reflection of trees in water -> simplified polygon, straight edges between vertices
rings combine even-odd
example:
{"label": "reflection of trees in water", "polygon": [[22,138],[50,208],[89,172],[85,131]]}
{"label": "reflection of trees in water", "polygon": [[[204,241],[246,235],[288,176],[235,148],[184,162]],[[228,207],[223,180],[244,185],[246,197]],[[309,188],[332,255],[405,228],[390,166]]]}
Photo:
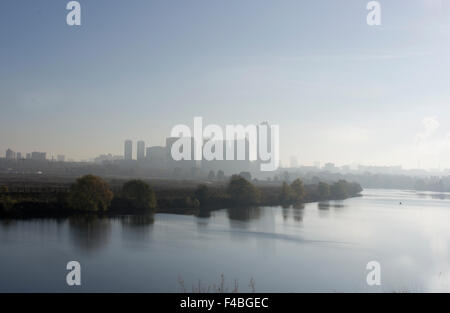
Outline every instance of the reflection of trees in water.
{"label": "reflection of trees in water", "polygon": [[0,219],[0,225],[4,227],[5,228],[9,227],[14,226],[17,224],[17,220],[13,219]]}
{"label": "reflection of trees in water", "polygon": [[318,209],[321,210],[329,210],[331,206],[329,202],[319,202],[318,205]]}
{"label": "reflection of trees in water", "polygon": [[200,207],[200,209],[196,212],[195,217],[196,215],[197,227],[200,229],[205,228],[208,224],[210,219],[212,210]]}
{"label": "reflection of trees in water", "polygon": [[342,202],[344,201],[337,201],[339,200],[331,202],[329,201],[322,202],[318,202],[319,216],[320,217],[328,217],[330,213],[330,209],[332,208],[335,209],[334,212],[338,212],[340,211],[339,209],[345,208],[346,205]]}
{"label": "reflection of trees in water", "polygon": [[253,220],[259,219],[261,216],[262,211],[260,207],[251,207],[241,208],[237,207],[235,208],[231,208],[227,209],[228,217],[231,221],[238,221],[247,222]]}
{"label": "reflection of trees in water", "polygon": [[335,209],[343,208],[345,207],[345,203],[344,205],[342,201],[329,202],[328,201],[324,202],[319,202],[318,204],[318,208],[321,210],[328,210],[331,208],[337,208]]}
{"label": "reflection of trees in water", "polygon": [[298,205],[294,205],[292,209],[293,214],[293,218],[295,222],[302,222],[303,220],[304,212],[304,208],[305,208],[304,204],[296,204]]}
{"label": "reflection of trees in water", "polygon": [[304,210],[305,207],[303,203],[297,203],[299,204],[295,204],[291,207],[292,206],[283,206],[282,208],[282,212],[283,220],[285,221],[289,220],[289,219],[292,214],[292,219],[296,222],[303,222]]}
{"label": "reflection of trees in water", "polygon": [[328,217],[330,212],[330,208],[331,206],[329,202],[319,202],[318,205],[319,213],[319,218]]}
{"label": "reflection of trees in water", "polygon": [[289,207],[283,206],[282,208],[282,212],[283,220],[286,221],[289,219]]}
{"label": "reflection of trees in water", "polygon": [[107,244],[109,240],[111,233],[111,222],[109,218],[105,217],[101,217],[93,215],[89,215],[85,216],[75,216],[69,218],[69,233],[71,241],[77,246],[84,250],[89,251],[95,250],[100,248]]}
{"label": "reflection of trees in water", "polygon": [[146,214],[144,215],[134,215],[124,216],[120,218],[121,223],[122,227],[122,235],[125,240],[134,241],[144,241],[148,240],[150,232],[153,228],[154,220],[154,214]]}
{"label": "reflection of trees in water", "polygon": [[203,218],[207,218],[211,217],[211,210],[209,209],[204,208],[200,208],[195,215],[196,217]]}

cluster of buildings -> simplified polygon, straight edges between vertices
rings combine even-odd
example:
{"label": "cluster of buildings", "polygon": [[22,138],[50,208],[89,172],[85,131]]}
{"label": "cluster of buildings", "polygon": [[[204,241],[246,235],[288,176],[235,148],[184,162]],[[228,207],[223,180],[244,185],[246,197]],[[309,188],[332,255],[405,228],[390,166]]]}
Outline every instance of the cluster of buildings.
{"label": "cluster of buildings", "polygon": [[[20,152],[16,152],[10,149],[6,149],[6,160],[28,160],[43,161],[47,160],[47,153],[45,152],[35,152],[27,153],[24,155]],[[63,155],[59,155],[56,157],[56,161],[63,162],[65,162],[65,156]],[[52,156],[52,160],[54,160],[53,158]]]}
{"label": "cluster of buildings", "polygon": [[[243,171],[250,171],[256,165],[250,161],[248,142],[245,142],[245,156],[243,160],[237,160],[237,147],[239,139],[231,143],[224,141],[220,143],[224,145],[224,152],[226,144],[234,144],[235,159],[231,160],[213,160],[209,161],[203,160],[199,161],[194,159],[194,151],[195,147],[193,138],[185,138],[189,141],[188,143],[191,147],[191,156],[189,160],[184,159],[177,161],[173,159],[171,152],[173,144],[181,138],[175,137],[166,138],[166,146],[146,146],[145,142],[141,140],[136,142],[136,148],[133,149],[134,144],[132,140],[126,140],[124,144],[124,151],[123,162],[126,163],[136,162],[145,167],[161,169],[176,169],[174,168],[185,169],[200,168],[206,171],[222,169],[225,173],[233,173]],[[115,158],[109,154],[109,161],[119,160],[119,156]],[[98,157],[96,161],[102,161]]]}

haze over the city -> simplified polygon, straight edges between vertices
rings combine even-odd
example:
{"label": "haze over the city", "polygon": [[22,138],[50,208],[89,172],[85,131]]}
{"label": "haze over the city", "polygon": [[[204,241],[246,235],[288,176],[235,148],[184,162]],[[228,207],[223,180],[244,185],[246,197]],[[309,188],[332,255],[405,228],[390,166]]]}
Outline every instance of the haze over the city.
{"label": "haze over the city", "polygon": [[122,154],[124,139],[143,140],[149,145],[163,145],[172,127],[178,124],[192,125],[194,116],[202,116],[206,124],[247,124],[267,121],[280,126],[280,151],[283,164],[289,164],[290,157],[296,155],[300,164],[333,162],[337,164],[400,165],[406,168],[450,168],[450,91],[448,87],[450,72],[450,6],[443,0],[382,1],[382,26],[371,27],[366,24],[367,1],[300,1],[296,0],[244,1],[158,1],[136,0],[129,2],[115,0],[107,2],[82,1],[82,26],[74,28],[65,25],[66,2],[15,0],[0,5],[0,157],[9,148],[21,152],[44,151],[77,159],[89,159],[105,153]]}

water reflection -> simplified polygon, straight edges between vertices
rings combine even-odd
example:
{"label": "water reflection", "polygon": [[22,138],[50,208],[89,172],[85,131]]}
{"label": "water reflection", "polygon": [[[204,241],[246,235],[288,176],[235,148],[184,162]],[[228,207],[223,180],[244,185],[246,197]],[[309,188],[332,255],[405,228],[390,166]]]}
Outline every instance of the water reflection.
{"label": "water reflection", "polygon": [[289,220],[292,216],[293,221],[298,222],[302,222],[303,220],[305,206],[303,203],[299,203],[291,206],[286,207],[282,207],[282,215],[283,219],[285,222]]}
{"label": "water reflection", "polygon": [[200,208],[196,215],[197,217],[202,218],[207,218],[211,217],[211,214],[212,210],[204,208]]}
{"label": "water reflection", "polygon": [[[289,207],[235,208],[214,211],[204,210],[194,216],[159,214],[155,216],[143,215],[115,217],[75,217],[61,221],[51,219],[15,220],[0,220],[0,279],[0,291],[64,291],[65,265],[71,256],[79,257],[88,270],[90,287],[79,291],[152,292],[176,291],[176,275],[180,274],[195,282],[199,279],[212,282],[221,272],[242,282],[248,281],[250,275],[256,279],[257,292],[337,291],[341,292],[360,291],[378,292],[382,289],[368,289],[363,273],[368,260],[378,259],[383,265],[383,280],[384,290],[390,292],[400,290],[395,284],[405,284],[405,290],[415,290],[410,281],[417,281],[421,286],[420,291],[448,291],[448,266],[447,249],[450,236],[446,221],[450,219],[449,200],[432,200],[429,194],[425,202],[418,194],[401,191],[369,191],[369,196],[341,201],[330,201]],[[398,211],[399,202],[408,203]],[[196,231],[207,224],[207,230]],[[82,255],[80,249],[90,252]],[[437,279],[435,273],[442,273]]]}
{"label": "water reflection", "polygon": [[253,207],[241,208],[237,207],[235,208],[231,208],[227,209],[227,213],[229,221],[231,226],[247,227],[249,223],[241,223],[244,222],[249,222],[261,218],[261,212],[262,212],[260,207]]}
{"label": "water reflection", "polygon": [[294,205],[292,210],[293,212],[293,218],[295,222],[301,222],[303,221],[304,211],[305,213],[304,208],[305,208],[304,204],[297,204],[299,205]]}
{"label": "water reflection", "polygon": [[100,248],[107,244],[110,238],[111,232],[111,221],[109,218],[92,215],[86,216],[76,216],[69,218],[69,232],[70,240],[78,247],[89,252]]}
{"label": "water reflection", "polygon": [[154,218],[154,214],[148,214],[144,215],[132,215],[120,217],[120,221],[122,226],[122,235],[123,239],[132,242],[144,242],[148,240],[151,232],[153,229],[153,225],[155,220]]}

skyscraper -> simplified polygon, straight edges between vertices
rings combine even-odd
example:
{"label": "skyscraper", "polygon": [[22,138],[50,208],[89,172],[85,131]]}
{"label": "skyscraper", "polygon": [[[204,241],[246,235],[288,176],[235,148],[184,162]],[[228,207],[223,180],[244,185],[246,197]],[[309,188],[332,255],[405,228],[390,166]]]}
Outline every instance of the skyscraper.
{"label": "skyscraper", "polygon": [[127,140],[125,141],[124,150],[124,159],[127,160],[132,160],[132,146],[133,144],[131,140]]}
{"label": "skyscraper", "polygon": [[46,153],[44,152],[32,152],[31,155],[31,159],[33,160],[37,160],[42,161],[46,160]]}
{"label": "skyscraper", "polygon": [[137,160],[141,160],[145,159],[145,142],[143,141],[138,141],[137,144]]}
{"label": "skyscraper", "polygon": [[8,160],[12,160],[16,159],[16,153],[10,149],[9,148],[6,152],[6,159]]}

